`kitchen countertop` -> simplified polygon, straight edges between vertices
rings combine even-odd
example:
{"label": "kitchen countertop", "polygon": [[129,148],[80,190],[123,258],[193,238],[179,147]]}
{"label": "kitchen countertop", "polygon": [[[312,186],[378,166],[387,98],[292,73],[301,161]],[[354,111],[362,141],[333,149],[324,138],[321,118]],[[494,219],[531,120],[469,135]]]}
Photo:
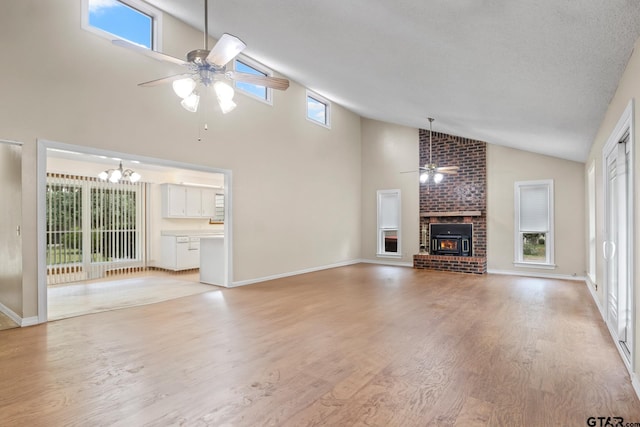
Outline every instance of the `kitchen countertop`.
{"label": "kitchen countertop", "polygon": [[162,236],[220,236],[224,236],[224,230],[216,230],[198,229],[196,230],[162,230],[161,233]]}

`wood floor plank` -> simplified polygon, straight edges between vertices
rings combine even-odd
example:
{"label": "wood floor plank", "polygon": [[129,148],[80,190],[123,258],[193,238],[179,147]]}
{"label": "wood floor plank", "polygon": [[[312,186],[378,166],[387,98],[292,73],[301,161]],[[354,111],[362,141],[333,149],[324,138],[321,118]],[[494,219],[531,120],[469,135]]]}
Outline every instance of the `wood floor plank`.
{"label": "wood floor plank", "polygon": [[0,425],[119,425],[309,426],[344,425],[411,426],[437,425],[514,426],[547,425],[584,426],[588,416],[621,416],[628,422],[640,422],[640,404],[631,387],[629,376],[584,283],[491,275],[477,276],[361,264],[285,278],[241,288],[217,290],[170,301],[61,320],[27,328],[0,331]]}

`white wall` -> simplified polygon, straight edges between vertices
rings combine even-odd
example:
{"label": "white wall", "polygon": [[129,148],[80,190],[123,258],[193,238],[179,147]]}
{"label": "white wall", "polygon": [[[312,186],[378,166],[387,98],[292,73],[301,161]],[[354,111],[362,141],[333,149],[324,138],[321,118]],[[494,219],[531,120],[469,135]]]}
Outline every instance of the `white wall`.
{"label": "white wall", "polygon": [[[224,116],[211,107],[202,114],[187,113],[180,105],[170,87],[138,88],[137,83],[177,73],[182,69],[112,45],[110,41],[80,29],[80,0],[5,0],[0,3],[0,49],[6,61],[0,81],[0,138],[23,141],[23,247],[24,259],[23,316],[37,315],[37,259],[36,212],[36,139],[41,139],[205,166],[231,170],[233,174],[233,235],[234,281],[247,280],[358,259],[360,255],[360,117],[337,105],[333,105],[331,131],[305,120],[305,88],[293,82],[285,93],[275,91],[273,107],[238,94],[236,111]],[[166,15],[163,45],[167,54],[181,57],[188,51],[201,45],[201,33]],[[209,131],[199,131],[206,119]]]}
{"label": "white wall", "polygon": [[[584,230],[585,216],[582,207],[584,203],[584,180],[583,176],[584,164],[571,161],[537,154],[491,144],[487,146],[487,259],[489,271],[560,275],[581,277],[585,275],[585,261],[583,249],[586,243]],[[557,268],[550,270],[514,267],[514,182],[519,181],[540,180],[552,179],[554,184],[555,262]]]}
{"label": "white wall", "polygon": [[[417,129],[362,118],[362,258],[371,261],[412,263],[413,255],[419,251],[419,183],[417,170],[419,166],[418,133]],[[381,258],[376,256],[377,248],[377,190],[401,189],[401,247],[402,259]],[[417,171],[413,173],[400,173],[406,171]]]}
{"label": "white wall", "polygon": [[[596,284],[599,285],[595,291],[601,307],[605,307],[604,282],[604,260],[602,250],[602,246],[604,239],[604,205],[602,155],[602,150],[606,142],[630,101],[635,100],[635,113],[632,119],[632,129],[634,129],[635,152],[633,160],[635,177],[634,181],[635,195],[635,215],[634,220],[635,230],[633,238],[635,245],[635,279],[633,284],[636,310],[640,309],[640,272],[636,266],[640,266],[640,249],[637,244],[640,240],[640,197],[637,189],[640,188],[640,159],[637,127],[640,123],[638,119],[638,99],[640,99],[640,38],[630,58],[625,71],[618,85],[617,91],[611,101],[594,140],[584,171],[585,183],[588,168],[595,163],[596,179],[596,261]],[[636,315],[635,328],[635,355],[636,376],[640,362],[640,348],[638,344],[640,340],[640,315]],[[587,210],[586,203],[583,209]]]}

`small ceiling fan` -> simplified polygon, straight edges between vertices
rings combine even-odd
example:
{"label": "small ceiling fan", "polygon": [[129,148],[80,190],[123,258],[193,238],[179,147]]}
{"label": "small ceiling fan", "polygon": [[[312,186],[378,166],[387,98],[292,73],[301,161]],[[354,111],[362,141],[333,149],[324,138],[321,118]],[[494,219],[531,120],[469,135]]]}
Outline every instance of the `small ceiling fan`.
{"label": "small ceiling fan", "polygon": [[246,48],[246,44],[237,37],[225,32],[211,50],[208,49],[208,0],[204,0],[204,49],[196,49],[187,53],[185,61],[181,59],[155,51],[146,48],[120,39],[111,41],[115,45],[124,47],[141,53],[157,60],[168,62],[187,67],[189,71],[138,84],[143,87],[151,87],[162,84],[173,82],[174,92],[183,99],[181,103],[184,108],[193,112],[197,111],[199,96],[195,90],[198,82],[207,87],[213,87],[223,114],[229,112],[236,106],[232,99],[234,95],[233,89],[226,81],[233,80],[279,90],[286,90],[289,86],[288,79],[239,72],[232,70],[227,70],[227,64]]}
{"label": "small ceiling fan", "polygon": [[432,179],[436,184],[442,181],[445,173],[450,175],[458,173],[459,166],[439,166],[432,161],[432,124],[435,119],[430,117],[428,118],[429,124],[429,161],[430,162],[419,168],[421,172],[419,178],[421,183],[425,183]]}

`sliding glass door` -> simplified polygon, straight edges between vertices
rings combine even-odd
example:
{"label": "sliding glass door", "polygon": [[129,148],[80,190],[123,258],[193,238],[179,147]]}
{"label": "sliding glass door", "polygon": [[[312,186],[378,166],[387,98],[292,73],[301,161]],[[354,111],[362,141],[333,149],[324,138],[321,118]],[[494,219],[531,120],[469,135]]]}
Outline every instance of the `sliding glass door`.
{"label": "sliding glass door", "polygon": [[145,185],[141,183],[134,184],[127,182],[113,183],[92,178],[55,174],[51,174],[47,176],[46,214],[46,236],[47,284],[57,284],[99,278],[110,272],[127,268],[144,266],[144,202]]}

